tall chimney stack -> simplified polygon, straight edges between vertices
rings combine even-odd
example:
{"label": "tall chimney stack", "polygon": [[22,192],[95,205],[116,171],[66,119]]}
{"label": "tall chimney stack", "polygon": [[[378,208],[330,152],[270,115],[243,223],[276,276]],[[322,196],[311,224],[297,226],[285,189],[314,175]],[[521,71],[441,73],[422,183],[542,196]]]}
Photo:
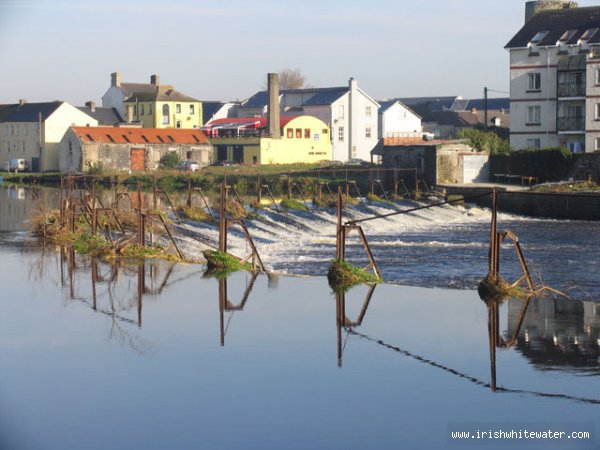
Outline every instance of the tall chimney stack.
{"label": "tall chimney stack", "polygon": [[91,112],[95,112],[95,102],[93,101],[89,101],[85,103],[85,106],[90,109]]}
{"label": "tall chimney stack", "polygon": [[120,74],[121,73],[115,72],[111,74],[111,86],[120,87],[121,85],[121,78]]}
{"label": "tall chimney stack", "polygon": [[158,86],[160,83],[160,79],[159,75],[154,74],[152,75],[151,76],[151,84]]}
{"label": "tall chimney stack", "polygon": [[280,120],[279,88],[279,73],[268,73],[268,106],[267,117],[268,131],[271,138],[276,139],[281,139]]}
{"label": "tall chimney stack", "polygon": [[127,109],[126,111],[127,115],[126,120],[127,123],[132,123],[133,121],[133,106],[131,105],[127,105]]}
{"label": "tall chimney stack", "polygon": [[19,99],[19,105],[22,106],[26,104],[27,102],[27,100],[25,99]]}

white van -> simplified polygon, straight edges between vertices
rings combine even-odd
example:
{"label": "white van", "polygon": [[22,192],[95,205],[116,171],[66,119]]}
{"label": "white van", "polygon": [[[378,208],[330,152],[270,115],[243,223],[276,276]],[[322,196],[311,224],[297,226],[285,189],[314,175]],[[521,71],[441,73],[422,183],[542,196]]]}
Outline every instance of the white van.
{"label": "white van", "polygon": [[28,170],[28,164],[27,160],[23,159],[11,159],[9,162],[9,171],[12,172],[24,172]]}

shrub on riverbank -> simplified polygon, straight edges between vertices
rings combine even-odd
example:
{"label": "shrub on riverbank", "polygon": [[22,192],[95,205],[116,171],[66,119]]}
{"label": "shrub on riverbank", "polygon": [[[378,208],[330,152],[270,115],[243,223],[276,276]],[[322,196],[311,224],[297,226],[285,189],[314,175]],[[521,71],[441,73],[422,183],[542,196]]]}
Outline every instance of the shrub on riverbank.
{"label": "shrub on riverbank", "polygon": [[344,260],[332,260],[327,276],[330,284],[335,290],[348,288],[357,284],[366,283],[378,283],[382,281],[378,277],[371,273],[363,271],[362,269],[351,264]]}

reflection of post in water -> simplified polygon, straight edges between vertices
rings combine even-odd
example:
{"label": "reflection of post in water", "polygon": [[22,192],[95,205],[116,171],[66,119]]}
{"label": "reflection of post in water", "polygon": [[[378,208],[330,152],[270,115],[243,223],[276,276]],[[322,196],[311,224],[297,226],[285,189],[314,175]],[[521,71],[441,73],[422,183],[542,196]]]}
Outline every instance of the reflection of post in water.
{"label": "reflection of post in water", "polygon": [[342,337],[342,328],[349,330],[352,330],[357,327],[361,326],[376,287],[376,284],[370,284],[369,289],[362,305],[358,318],[354,321],[348,320],[346,313],[346,292],[343,290],[336,291],[336,316],[337,338],[337,353],[338,367],[342,367],[343,351],[344,347]]}
{"label": "reflection of post in water", "polygon": [[138,327],[142,327],[142,298],[145,291],[145,263],[139,263],[137,269],[137,301],[138,323]]}
{"label": "reflection of post in water", "polygon": [[499,324],[499,310],[501,303],[507,299],[489,299],[485,300],[488,308],[488,330],[490,358],[491,381],[490,386],[493,391],[497,391],[496,376],[496,348],[510,348],[517,343],[517,338],[530,302],[531,296],[524,300],[515,330],[509,340],[505,341],[500,335]]}
{"label": "reflection of post in water", "polygon": [[69,288],[69,294],[71,299],[74,299],[75,295],[74,290],[74,282],[75,260],[75,251],[72,246],[68,251],[68,266]]}
{"label": "reflection of post in water", "polygon": [[234,312],[235,311],[242,311],[244,308],[258,276],[258,272],[252,272],[250,281],[247,284],[241,302],[235,305],[229,302],[228,298],[227,283],[227,277],[223,277],[219,278],[219,304],[220,326],[220,345],[224,346],[227,328],[225,324],[225,312],[228,311]]}

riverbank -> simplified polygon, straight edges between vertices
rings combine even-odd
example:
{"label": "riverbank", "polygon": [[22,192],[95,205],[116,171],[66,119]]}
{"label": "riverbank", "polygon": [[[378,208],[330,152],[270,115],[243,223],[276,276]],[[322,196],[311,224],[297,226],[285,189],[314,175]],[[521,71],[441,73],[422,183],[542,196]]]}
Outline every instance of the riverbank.
{"label": "riverbank", "polygon": [[440,185],[439,189],[444,189],[448,195],[461,195],[469,202],[484,207],[491,207],[491,196],[482,196],[468,200],[469,197],[474,197],[488,192],[495,186],[498,190],[498,209],[503,212],[538,218],[544,218],[570,220],[600,221],[600,192],[545,192],[512,186],[487,184],[483,185]]}

